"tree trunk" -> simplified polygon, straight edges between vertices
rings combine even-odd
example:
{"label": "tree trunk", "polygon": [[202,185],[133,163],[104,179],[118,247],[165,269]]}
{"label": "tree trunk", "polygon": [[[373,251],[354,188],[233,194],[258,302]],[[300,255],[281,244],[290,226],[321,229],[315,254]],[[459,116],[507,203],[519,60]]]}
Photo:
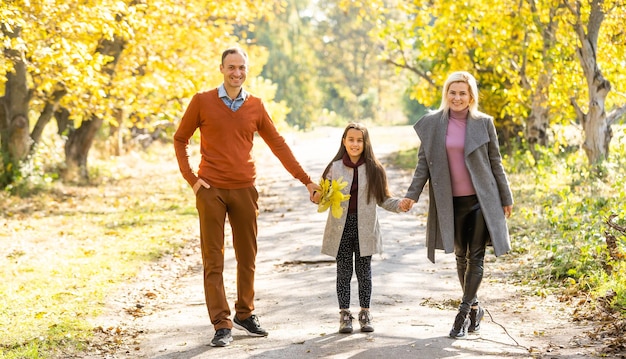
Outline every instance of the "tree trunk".
{"label": "tree trunk", "polygon": [[54,112],[54,116],[57,122],[58,134],[61,136],[65,135],[69,135],[70,131],[73,129],[73,122],[69,118],[70,114],[68,108],[61,107]]}
{"label": "tree trunk", "polygon": [[88,155],[90,149],[94,141],[95,137],[103,122],[102,118],[98,116],[92,116],[91,119],[83,121],[78,129],[71,132],[65,145],[66,169],[63,175],[63,181],[83,183],[88,183],[89,179],[87,163]]}
{"label": "tree trunk", "polygon": [[[90,119],[82,122],[80,127],[75,130],[71,130],[65,145],[66,164],[67,168],[63,176],[63,180],[74,182],[85,183],[89,182],[87,163],[88,154],[97,133],[103,123],[103,118],[101,115],[91,114]],[[125,43],[122,37],[118,36],[114,36],[113,40],[103,39],[100,43],[96,51],[105,55],[111,56],[112,60],[103,67],[103,72],[113,78],[115,71],[115,67],[124,48]],[[104,90],[108,92],[108,87]]]}
{"label": "tree trunk", "polygon": [[584,26],[581,19],[581,5],[578,0],[572,5],[567,1],[563,2],[574,16],[573,27],[581,44],[576,52],[581,64],[588,86],[588,111],[586,115],[576,103],[574,98],[570,100],[576,111],[577,117],[583,128],[584,138],[583,147],[585,151],[590,165],[594,166],[606,160],[608,156],[610,142],[612,137],[612,130],[605,111],[605,100],[611,88],[611,84],[602,74],[597,63],[597,43],[600,27],[604,19],[603,4],[602,0],[589,1],[591,8],[588,23]]}
{"label": "tree trunk", "polygon": [[526,120],[525,135],[531,152],[534,158],[538,158],[536,146],[546,147],[548,143],[547,138],[547,131],[549,124],[549,111],[548,98],[547,94],[550,80],[548,74],[541,74],[533,94],[531,104],[531,110],[530,114]]}
{"label": "tree trunk", "polygon": [[531,110],[530,114],[526,120],[525,135],[531,153],[536,160],[538,159],[537,146],[544,147],[548,145],[547,131],[549,126],[549,93],[553,70],[552,60],[550,56],[550,50],[555,46],[556,40],[555,36],[558,25],[557,8],[550,8],[548,16],[545,20],[541,17],[535,0],[527,0],[529,6],[533,15],[532,19],[536,27],[540,31],[542,40],[542,59],[543,71],[539,76],[533,90],[531,82],[527,77],[526,70],[526,65],[527,59],[525,57],[521,72],[523,86],[532,91],[531,100]]}
{"label": "tree trunk", "polygon": [[123,110],[119,108],[116,108],[112,110],[113,112],[113,117],[115,121],[109,123],[109,133],[108,142],[109,154],[116,156],[121,156],[123,149],[124,145],[123,136],[123,129],[122,127],[124,114]]}
{"label": "tree trunk", "polygon": [[45,127],[50,121],[54,115],[58,108],[58,104],[62,97],[67,94],[67,90],[61,86],[53,92],[52,96],[47,100],[41,113],[35,125],[31,134],[31,137],[33,141],[31,148],[31,152],[41,139]]}
{"label": "tree trunk", "polygon": [[[4,187],[13,182],[15,172],[19,170],[20,164],[28,155],[31,141],[29,134],[29,126],[28,111],[31,94],[28,89],[27,78],[27,70],[23,50],[5,49],[4,56],[13,66],[12,71],[6,74],[5,94],[0,100],[0,135],[3,163],[2,177],[0,186]],[[14,28],[12,32],[4,32],[10,38],[18,38],[21,33],[21,28]]]}

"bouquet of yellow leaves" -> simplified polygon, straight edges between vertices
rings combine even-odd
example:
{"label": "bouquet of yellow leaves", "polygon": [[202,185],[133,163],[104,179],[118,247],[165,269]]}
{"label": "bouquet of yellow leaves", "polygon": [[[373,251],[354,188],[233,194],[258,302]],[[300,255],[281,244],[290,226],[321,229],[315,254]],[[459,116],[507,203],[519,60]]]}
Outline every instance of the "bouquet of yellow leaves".
{"label": "bouquet of yellow leaves", "polygon": [[321,179],[319,184],[321,188],[321,195],[318,207],[318,212],[325,212],[329,207],[334,218],[339,218],[342,216],[343,211],[341,207],[341,202],[349,200],[350,196],[343,193],[340,191],[348,185],[347,181],[343,181],[343,176],[336,180]]}

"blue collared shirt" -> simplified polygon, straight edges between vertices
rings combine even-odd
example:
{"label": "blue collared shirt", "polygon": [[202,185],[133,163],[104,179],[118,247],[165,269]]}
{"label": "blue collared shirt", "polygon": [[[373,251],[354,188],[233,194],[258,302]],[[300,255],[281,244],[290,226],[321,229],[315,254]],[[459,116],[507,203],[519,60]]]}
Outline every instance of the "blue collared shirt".
{"label": "blue collared shirt", "polygon": [[242,105],[248,97],[248,93],[242,88],[239,94],[234,100],[229,97],[223,83],[218,88],[218,95],[229,108],[234,112],[238,110]]}

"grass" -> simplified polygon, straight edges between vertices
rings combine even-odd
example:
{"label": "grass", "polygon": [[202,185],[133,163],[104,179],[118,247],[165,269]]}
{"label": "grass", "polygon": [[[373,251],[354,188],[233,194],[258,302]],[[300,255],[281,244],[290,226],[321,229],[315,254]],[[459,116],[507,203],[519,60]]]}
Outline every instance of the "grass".
{"label": "grass", "polygon": [[188,187],[180,175],[170,146],[164,146],[152,153],[118,158],[95,162],[92,166],[100,171],[98,186],[73,187],[69,186],[54,186],[49,190],[21,198],[4,194],[0,195],[0,204],[3,209],[0,236],[0,328],[0,358],[46,358],[62,353],[67,347],[79,350],[87,342],[93,329],[89,319],[99,314],[108,294],[122,283],[132,278],[143,265],[177,249],[194,236],[197,218],[193,201],[189,200]]}

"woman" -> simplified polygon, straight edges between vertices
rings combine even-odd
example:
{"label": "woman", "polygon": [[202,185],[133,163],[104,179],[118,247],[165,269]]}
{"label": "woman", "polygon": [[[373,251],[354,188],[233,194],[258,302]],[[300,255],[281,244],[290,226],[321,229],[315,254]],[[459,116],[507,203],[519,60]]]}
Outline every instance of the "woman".
{"label": "woman", "polygon": [[446,253],[455,252],[458,275],[463,292],[462,300],[452,328],[449,334],[451,338],[465,338],[468,332],[475,332],[479,330],[484,311],[478,304],[477,292],[482,279],[486,243],[492,243],[496,257],[506,253],[511,249],[506,219],[511,215],[513,199],[506,175],[502,165],[498,141],[492,117],[478,111],[478,90],[475,78],[467,72],[454,72],[447,79],[443,88],[441,105],[438,111],[426,115],[415,124],[414,128],[421,142],[418,154],[418,161],[411,184],[401,205],[407,211],[418,199],[426,183],[429,182],[429,208],[427,226],[427,238],[428,258],[435,263],[434,249],[444,249]]}

